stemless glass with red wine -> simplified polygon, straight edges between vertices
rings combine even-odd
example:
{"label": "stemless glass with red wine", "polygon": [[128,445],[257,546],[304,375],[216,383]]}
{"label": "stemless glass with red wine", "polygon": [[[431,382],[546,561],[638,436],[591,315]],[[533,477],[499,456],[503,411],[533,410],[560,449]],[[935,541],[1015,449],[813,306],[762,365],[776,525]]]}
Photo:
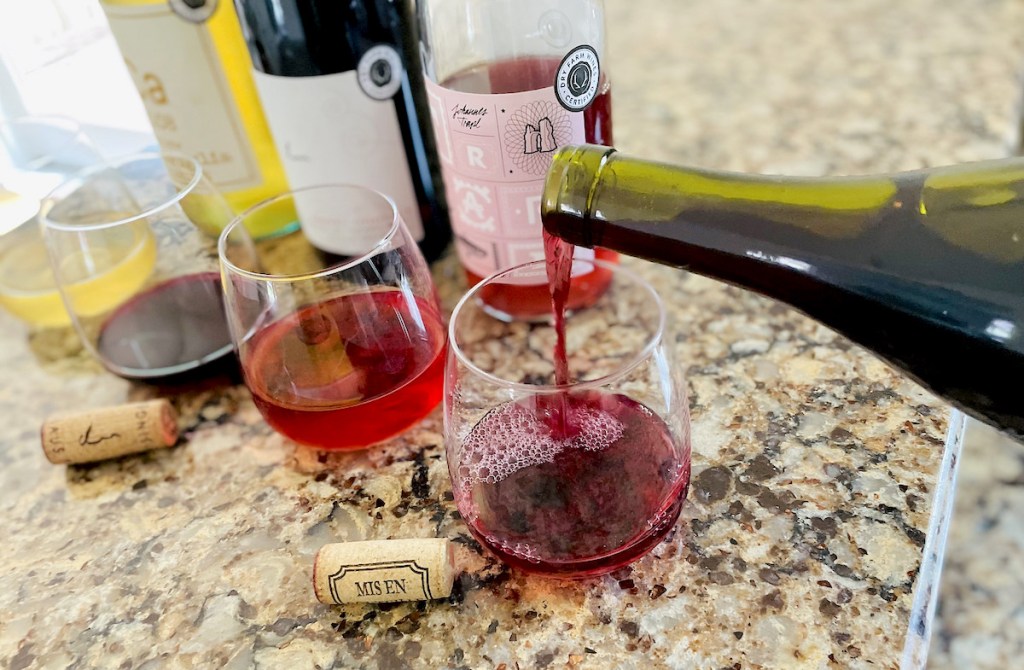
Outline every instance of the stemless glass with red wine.
{"label": "stemless glass with red wine", "polygon": [[590,306],[571,313],[565,318],[569,382],[555,384],[554,329],[547,325],[497,319],[479,302],[477,293],[497,284],[512,287],[545,279],[545,263],[531,262],[492,276],[468,292],[452,314],[445,385],[445,438],[448,463],[457,507],[475,537],[505,562],[528,572],[572,578],[590,577],[614,570],[642,557],[666,535],[679,515],[690,479],[690,428],[685,388],[678,367],[672,364],[672,342],[662,302],[651,286],[628,270],[601,260],[576,260],[576,272],[591,272],[595,263],[613,278],[608,291]]}
{"label": "stemless glass with red wine", "polygon": [[[323,450],[355,449],[373,445],[403,432],[428,414],[442,400],[445,338],[442,315],[426,261],[391,200],[375,191],[355,185],[328,185],[300,189],[254,206],[232,222],[220,237],[219,248],[228,318],[246,382],[260,411],[271,427],[300,444]],[[299,212],[299,229],[276,239],[252,242],[245,225],[260,217],[276,216],[281,210]],[[355,255],[342,255],[342,246],[349,254],[357,241],[360,247]],[[347,235],[358,221],[359,237]]]}
{"label": "stemless glass with red wine", "polygon": [[231,341],[224,315],[215,239],[201,231],[221,230],[234,214],[195,160],[182,154],[146,152],[117,159],[85,169],[71,176],[44,199],[39,216],[53,273],[65,305],[84,344],[108,370],[122,377],[152,382],[176,383],[233,370]]}
{"label": "stemless glass with red wine", "polygon": [[[611,145],[611,90],[606,68],[603,4],[600,0],[422,0],[418,3],[424,54],[425,82],[458,255],[471,286],[496,271],[545,257],[539,213],[544,176],[554,151],[562,145],[583,142]],[[476,295],[495,315],[507,318],[545,318],[551,310],[547,284],[540,280],[508,285],[493,285]],[[609,283],[611,274],[600,265],[594,265],[591,273],[574,277],[569,300],[572,309],[594,302]],[[607,250],[578,249],[577,258],[617,260],[617,253]]]}

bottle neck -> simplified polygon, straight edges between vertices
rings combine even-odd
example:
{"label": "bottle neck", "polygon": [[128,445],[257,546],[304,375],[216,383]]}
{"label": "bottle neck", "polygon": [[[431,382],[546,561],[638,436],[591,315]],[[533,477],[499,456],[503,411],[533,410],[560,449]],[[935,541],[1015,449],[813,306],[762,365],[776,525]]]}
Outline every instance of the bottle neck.
{"label": "bottle neck", "polygon": [[783,301],[868,348],[937,393],[995,425],[1024,438],[1024,418],[1014,380],[1024,373],[1024,159],[1013,159],[888,175],[850,178],[796,178],[718,173],[633,160],[604,147],[567,147],[556,154],[545,186],[542,208],[545,230],[577,245],[603,247],[653,261],[685,268]]}
{"label": "bottle neck", "polygon": [[[849,268],[862,272],[897,275],[907,280],[944,282],[953,279],[958,269],[937,261],[948,256],[970,266],[972,284],[1005,286],[1004,269],[1024,263],[1024,159],[994,161],[888,175],[804,178],[728,173],[665,165],[626,157],[607,147],[583,145],[561,149],[554,157],[545,185],[542,210],[547,231],[579,246],[599,246],[646,259],[683,267],[771,294],[765,288],[733,274],[749,266],[778,266],[785,271],[810,273]],[[721,255],[729,256],[733,262],[723,266]]]}
{"label": "bottle neck", "polygon": [[[582,146],[568,148],[555,156],[545,187],[544,207],[545,225],[550,232],[581,246],[601,246],[665,263],[668,243],[738,254],[763,263],[753,246],[765,253],[766,245],[781,253],[793,246],[793,238],[816,238],[818,248],[858,238],[884,217],[887,208],[900,206],[897,184],[887,176],[822,180],[715,172],[634,160],[605,147]],[[685,259],[687,267],[698,260],[688,254],[674,257],[676,262]]]}

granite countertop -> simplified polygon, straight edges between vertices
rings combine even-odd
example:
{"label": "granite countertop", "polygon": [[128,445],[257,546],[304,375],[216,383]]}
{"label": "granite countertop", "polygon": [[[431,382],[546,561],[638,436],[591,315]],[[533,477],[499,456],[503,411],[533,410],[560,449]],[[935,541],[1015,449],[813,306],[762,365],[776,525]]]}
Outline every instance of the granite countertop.
{"label": "granite countertop", "polygon": [[[27,337],[21,325],[0,314],[0,411],[0,634],[0,665],[12,668],[548,668],[895,668],[923,657],[942,535],[951,458],[942,459],[952,417],[945,405],[847,341],[783,306],[703,278],[627,259],[665,296],[679,333],[678,352],[688,378],[693,420],[693,477],[690,495],[675,530],[648,557],[608,577],[577,583],[526,577],[500,565],[470,538],[454,507],[443,454],[440,410],[383,447],[352,454],[324,454],[296,447],[265,426],[244,388],[215,379],[203,388],[163,390],[132,384],[103,373],[64,332]],[[933,0],[781,3],[761,0],[607,0],[617,143],[623,151],[710,167],[805,174],[852,173],[905,168],[1006,155],[1016,140],[1022,0]],[[313,554],[324,543],[372,537],[452,537],[460,573],[451,598],[425,603],[331,607],[316,603],[310,584]],[[53,411],[155,397],[169,396],[179,411],[183,438],[179,447],[90,466],[58,467],[46,462],[38,445],[39,422]],[[1000,630],[973,624],[961,603],[945,608],[933,648],[936,668],[986,648],[994,668],[1007,641]],[[451,258],[435,268],[438,285],[449,307],[464,288]],[[951,582],[969,590],[970,577]]]}

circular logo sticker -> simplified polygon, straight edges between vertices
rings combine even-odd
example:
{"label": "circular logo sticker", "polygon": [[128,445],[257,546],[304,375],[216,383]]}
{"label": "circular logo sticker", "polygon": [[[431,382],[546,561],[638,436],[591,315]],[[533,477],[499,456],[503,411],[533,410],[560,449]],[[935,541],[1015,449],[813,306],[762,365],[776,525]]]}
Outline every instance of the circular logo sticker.
{"label": "circular logo sticker", "polygon": [[173,12],[188,21],[195,23],[202,23],[208,20],[216,10],[218,5],[218,0],[168,0],[168,3]]}
{"label": "circular logo sticker", "polygon": [[364,53],[357,66],[357,80],[363,91],[370,97],[377,100],[383,100],[391,98],[401,86],[403,73],[402,59],[396,49],[389,45],[381,44],[373,47]]}
{"label": "circular logo sticker", "polygon": [[599,60],[596,50],[588,45],[580,45],[568,53],[562,60],[556,73],[554,88],[558,102],[566,109],[572,112],[582,111],[593,101],[597,94],[599,85]]}

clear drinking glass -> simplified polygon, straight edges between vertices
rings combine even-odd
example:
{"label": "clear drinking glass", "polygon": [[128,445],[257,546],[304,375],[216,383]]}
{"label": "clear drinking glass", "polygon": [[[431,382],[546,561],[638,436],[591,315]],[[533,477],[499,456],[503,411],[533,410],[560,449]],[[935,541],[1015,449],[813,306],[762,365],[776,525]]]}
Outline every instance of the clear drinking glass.
{"label": "clear drinking glass", "polygon": [[[375,444],[406,430],[439,404],[443,389],[445,329],[428,266],[391,200],[371,189],[350,185],[328,185],[296,190],[256,205],[231,222],[220,238],[219,249],[229,322],[247,386],[269,426],[300,444],[324,450],[356,449]],[[278,216],[281,211],[299,212],[299,230],[277,238],[253,242],[246,230],[257,219]],[[352,229],[352,221],[359,222],[360,236],[338,233]]]}
{"label": "clear drinking glass", "polygon": [[445,391],[445,444],[456,504],[474,536],[505,562],[529,572],[577,578],[607,573],[641,557],[662,539],[678,517],[690,478],[690,440],[688,403],[679,368],[672,363],[672,337],[661,300],[652,287],[634,273],[611,262],[577,261],[576,271],[587,272],[594,263],[612,274],[611,288],[593,305],[566,315],[567,350],[571,383],[561,386],[553,385],[555,330],[550,326],[490,317],[477,295],[489,286],[530,284],[545,276],[544,261],[529,263],[491,276],[464,296],[451,317]]}
{"label": "clear drinking glass", "polygon": [[21,117],[0,122],[0,305],[13,315],[34,327],[45,328],[71,325],[70,318],[62,303],[47,256],[37,219],[40,200],[70,174],[100,161],[100,155],[91,141],[75,121],[61,117]]}
{"label": "clear drinking glass", "polygon": [[193,158],[178,154],[147,152],[116,159],[78,172],[48,195],[40,208],[40,218],[53,272],[66,307],[84,344],[111,372],[127,378],[168,382],[222,371],[214,362],[231,364],[231,341],[224,315],[215,240],[200,230],[221,230],[234,215]]}

